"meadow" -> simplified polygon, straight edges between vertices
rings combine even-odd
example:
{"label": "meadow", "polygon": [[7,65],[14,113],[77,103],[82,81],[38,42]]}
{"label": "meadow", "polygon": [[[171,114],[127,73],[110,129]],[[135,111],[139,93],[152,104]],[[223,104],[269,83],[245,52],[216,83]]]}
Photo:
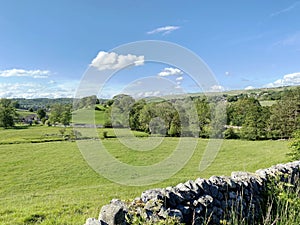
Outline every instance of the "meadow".
{"label": "meadow", "polygon": [[[60,131],[61,127],[31,126],[33,127],[19,127],[19,129],[0,129],[0,224],[83,224],[88,217],[98,217],[99,211],[104,204],[108,204],[111,199],[116,198],[124,200],[130,200],[140,195],[142,191],[150,188],[171,186],[181,182],[199,177],[207,178],[213,175],[229,175],[233,171],[248,171],[253,172],[260,168],[265,168],[277,163],[283,163],[289,160],[286,155],[288,151],[288,141],[259,141],[225,140],[214,162],[204,172],[199,172],[198,167],[208,140],[200,138],[197,147],[192,157],[185,167],[172,177],[160,183],[149,186],[124,186],[111,182],[91,169],[83,158],[75,142],[64,140]],[[178,140],[177,138],[165,138],[161,144],[155,150],[143,152],[133,151],[122,145],[117,138],[101,139],[110,153],[122,162],[135,165],[149,165],[162,160],[171,153]],[[110,137],[114,136],[112,130],[97,129],[100,135],[106,130]],[[137,136],[143,136],[140,132]],[[70,132],[70,128],[65,132]]]}

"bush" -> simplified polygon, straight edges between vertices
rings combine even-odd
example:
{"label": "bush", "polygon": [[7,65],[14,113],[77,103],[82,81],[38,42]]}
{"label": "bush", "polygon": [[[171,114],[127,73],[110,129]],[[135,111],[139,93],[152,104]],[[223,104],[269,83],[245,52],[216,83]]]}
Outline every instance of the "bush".
{"label": "bush", "polygon": [[41,120],[42,124],[45,124],[47,120],[46,118],[42,118]]}
{"label": "bush", "polygon": [[234,131],[234,129],[230,127],[231,128],[226,129],[223,134],[225,140],[226,139],[238,139],[240,138],[238,134]]}
{"label": "bush", "polygon": [[48,120],[46,120],[44,124],[48,126],[52,126],[51,122]]}
{"label": "bush", "polygon": [[293,140],[290,144],[289,147],[291,150],[291,152],[287,155],[290,155],[293,160],[300,160],[300,130],[298,130],[293,133]]}

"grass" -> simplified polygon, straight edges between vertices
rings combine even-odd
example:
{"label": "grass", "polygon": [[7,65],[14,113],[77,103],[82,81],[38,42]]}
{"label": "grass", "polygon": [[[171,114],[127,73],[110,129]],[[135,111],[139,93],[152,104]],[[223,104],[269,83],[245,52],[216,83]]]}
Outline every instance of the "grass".
{"label": "grass", "polygon": [[268,207],[266,215],[263,221],[265,225],[270,225],[274,224],[281,225],[291,225],[300,224],[300,182],[299,177],[293,185],[278,181],[273,183],[269,188],[270,195],[268,203]]}
{"label": "grass", "polygon": [[[0,224],[41,224],[45,225],[54,224],[83,224],[88,217],[97,217],[101,207],[113,198],[130,199],[140,195],[142,191],[150,188],[171,186],[181,182],[199,177],[207,178],[213,175],[229,175],[233,171],[241,170],[254,171],[260,168],[268,167],[274,164],[288,161],[286,154],[288,150],[288,141],[262,141],[252,142],[237,140],[225,140],[221,149],[214,162],[204,172],[199,172],[198,167],[208,140],[200,139],[194,154],[188,164],[174,176],[158,184],[138,187],[123,186],[111,182],[95,172],[88,166],[77,147],[76,142],[65,141],[42,143],[33,143],[5,144],[7,138],[16,141],[42,138],[46,134],[58,134],[60,127],[49,127],[35,126],[24,129],[14,129],[0,130],[0,140],[2,144],[0,148]],[[109,152],[121,161],[135,165],[149,165],[159,161],[169,155],[179,139],[173,138],[166,138],[159,147],[151,151],[140,152],[131,150],[121,144],[115,137],[102,140]],[[99,134],[104,130],[99,129]]]}
{"label": "grass", "polygon": [[33,143],[39,142],[58,141],[64,140],[63,139],[59,131],[62,127],[47,127],[38,125],[30,126],[25,125],[23,126],[18,126],[14,129],[6,129],[0,128],[0,145],[7,144]]}
{"label": "grass", "polygon": [[16,111],[19,116],[21,117],[25,117],[29,115],[36,115],[36,113],[35,112],[31,112],[27,110],[23,110],[19,109]]}
{"label": "grass", "polygon": [[260,101],[261,106],[271,106],[276,103],[276,101],[268,100],[263,100],[265,101]]}
{"label": "grass", "polygon": [[73,122],[78,123],[83,123],[92,124],[103,125],[105,122],[107,118],[107,115],[105,111],[101,111],[95,110],[91,108],[84,108],[86,109],[82,109],[75,111],[77,112],[73,112]]}

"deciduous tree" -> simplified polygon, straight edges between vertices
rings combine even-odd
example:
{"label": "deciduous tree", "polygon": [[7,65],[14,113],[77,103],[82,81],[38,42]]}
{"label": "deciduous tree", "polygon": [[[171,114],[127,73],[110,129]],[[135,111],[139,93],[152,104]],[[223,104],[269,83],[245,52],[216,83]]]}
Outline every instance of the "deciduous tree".
{"label": "deciduous tree", "polygon": [[13,106],[13,102],[9,99],[0,99],[0,126],[6,128],[14,126],[15,122],[14,120],[16,117],[17,116],[15,108]]}

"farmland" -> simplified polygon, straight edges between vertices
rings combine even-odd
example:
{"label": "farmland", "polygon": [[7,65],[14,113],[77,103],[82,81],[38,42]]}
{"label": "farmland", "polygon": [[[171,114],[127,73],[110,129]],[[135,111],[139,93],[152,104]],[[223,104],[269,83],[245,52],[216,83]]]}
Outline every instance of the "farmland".
{"label": "farmland", "polygon": [[[214,162],[204,172],[199,172],[198,167],[207,143],[208,139],[200,139],[191,160],[174,176],[160,183],[150,186],[124,186],[111,182],[91,169],[83,158],[75,142],[69,141],[63,141],[60,131],[61,127],[32,126],[27,128],[19,129],[0,129],[0,180],[0,224],[83,224],[87,217],[97,217],[101,206],[108,203],[113,198],[128,200],[140,195],[143,190],[156,187],[164,187],[176,184],[191,179],[202,177],[206,178],[212,175],[228,175],[233,171],[239,170],[254,171],[260,168],[268,167],[274,164],[289,161],[286,155],[288,151],[288,141],[263,141],[225,140]],[[152,151],[142,152],[133,151],[121,144],[117,138],[101,139],[112,156],[125,163],[139,165],[148,165],[161,160],[168,156],[176,145],[178,138],[167,137],[163,140],[162,144]],[[112,130],[107,129],[108,135],[113,136]],[[103,133],[103,129],[98,129],[99,135]],[[44,140],[39,142],[36,140]],[[66,132],[69,132],[69,127]]]}

